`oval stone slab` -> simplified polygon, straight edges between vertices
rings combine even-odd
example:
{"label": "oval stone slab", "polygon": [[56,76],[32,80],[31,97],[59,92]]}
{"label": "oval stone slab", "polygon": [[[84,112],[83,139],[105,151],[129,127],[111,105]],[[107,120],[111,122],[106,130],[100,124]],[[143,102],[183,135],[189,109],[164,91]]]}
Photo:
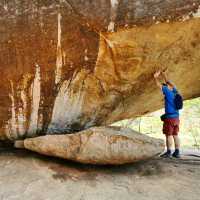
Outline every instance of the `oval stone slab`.
{"label": "oval stone slab", "polygon": [[82,163],[93,164],[124,164],[146,159],[154,156],[160,153],[164,150],[164,143],[162,140],[153,138],[139,133],[127,128],[115,127],[94,127],[87,130],[80,132],[76,134],[64,135],[50,135],[33,138],[24,140],[24,148],[46,155],[50,156],[54,156]]}

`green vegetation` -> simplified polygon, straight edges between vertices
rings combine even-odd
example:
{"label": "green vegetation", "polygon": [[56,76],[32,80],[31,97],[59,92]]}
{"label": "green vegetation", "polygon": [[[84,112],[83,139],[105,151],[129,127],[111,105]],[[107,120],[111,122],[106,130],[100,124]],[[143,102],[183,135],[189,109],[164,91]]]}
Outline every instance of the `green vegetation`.
{"label": "green vegetation", "polygon": [[[192,100],[188,100],[184,102],[184,109],[180,111],[180,118],[181,122],[180,127],[180,135],[182,148],[195,148],[200,149],[200,98],[197,98]],[[162,133],[162,123],[160,120],[160,116],[164,113],[163,109],[136,119],[134,120],[124,120],[120,122],[115,123],[114,125],[117,125],[131,128],[142,133],[148,134],[149,135],[153,137],[160,138],[164,139],[165,138],[163,134]]]}

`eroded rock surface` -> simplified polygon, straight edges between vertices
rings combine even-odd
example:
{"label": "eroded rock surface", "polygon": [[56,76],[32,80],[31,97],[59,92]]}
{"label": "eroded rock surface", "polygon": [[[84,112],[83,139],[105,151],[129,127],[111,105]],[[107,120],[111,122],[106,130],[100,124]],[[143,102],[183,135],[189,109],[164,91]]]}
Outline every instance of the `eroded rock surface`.
{"label": "eroded rock surface", "polygon": [[152,76],[156,69],[168,68],[168,74],[180,90],[186,100],[200,95],[200,17],[199,0],[169,0],[165,1],[147,0],[111,1],[107,0],[83,1],[78,0],[44,1],[35,0],[31,1],[11,0],[0,2],[0,70],[1,74],[0,85],[0,140],[14,140],[22,138],[33,137],[39,135],[76,132],[95,126],[107,125],[119,120],[136,117],[156,110],[162,107],[161,96],[154,83]]}
{"label": "eroded rock surface", "polygon": [[50,135],[27,139],[23,141],[23,146],[27,149],[46,155],[59,157],[78,162],[92,164],[121,164],[134,162],[145,159],[150,158],[162,152],[164,148],[164,143],[162,140],[153,138],[136,132],[132,130],[127,128],[113,127],[94,127],[80,132],[75,134],[61,135]]}

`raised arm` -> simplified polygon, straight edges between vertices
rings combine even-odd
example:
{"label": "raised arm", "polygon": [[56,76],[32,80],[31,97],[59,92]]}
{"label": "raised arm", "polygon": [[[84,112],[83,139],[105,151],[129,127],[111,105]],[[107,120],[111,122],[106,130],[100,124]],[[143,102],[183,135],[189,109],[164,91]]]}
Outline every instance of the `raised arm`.
{"label": "raised arm", "polygon": [[160,82],[158,77],[159,77],[161,73],[162,72],[158,71],[154,74],[154,78],[157,86],[162,90],[162,84]]}
{"label": "raised arm", "polygon": [[165,72],[161,72],[161,76],[162,75],[165,82],[166,83],[170,85],[171,87],[175,87],[173,83],[169,80]]}

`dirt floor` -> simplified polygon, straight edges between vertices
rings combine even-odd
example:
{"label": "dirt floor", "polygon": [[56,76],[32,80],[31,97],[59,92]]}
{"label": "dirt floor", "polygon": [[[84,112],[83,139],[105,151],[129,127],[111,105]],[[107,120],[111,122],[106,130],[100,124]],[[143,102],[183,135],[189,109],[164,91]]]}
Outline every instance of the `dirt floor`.
{"label": "dirt floor", "polygon": [[[127,165],[117,166],[99,166],[83,165],[59,159],[42,156],[28,151],[16,150],[0,149],[0,200],[148,200],[200,200],[200,157],[191,155],[185,156],[181,159],[167,159],[155,158],[150,160]],[[200,154],[197,150],[196,152],[185,152],[184,154]]]}

